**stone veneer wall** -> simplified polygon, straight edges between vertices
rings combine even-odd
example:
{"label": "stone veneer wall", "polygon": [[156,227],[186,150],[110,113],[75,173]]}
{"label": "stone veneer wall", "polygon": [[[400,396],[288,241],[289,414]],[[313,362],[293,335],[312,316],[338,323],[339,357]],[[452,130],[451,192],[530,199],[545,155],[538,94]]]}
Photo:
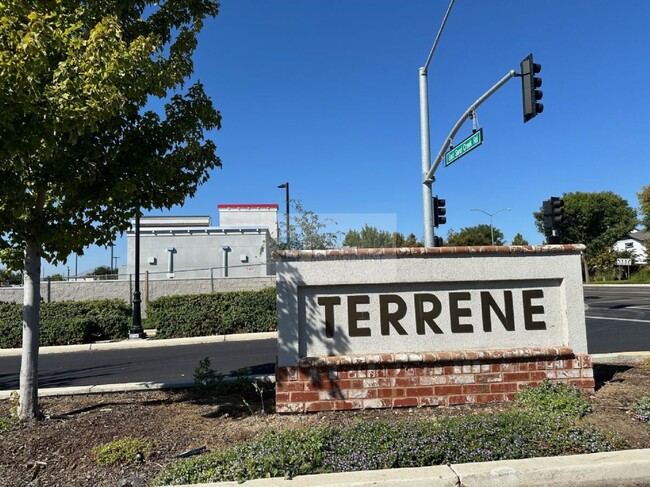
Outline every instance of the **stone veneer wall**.
{"label": "stone veneer wall", "polygon": [[371,355],[349,355],[300,359],[298,367],[277,367],[276,372],[276,410],[280,413],[296,413],[355,409],[450,405],[511,401],[517,391],[548,379],[553,382],[561,382],[592,391],[595,385],[591,359],[587,354],[575,355],[570,347],[429,353],[402,353]]}

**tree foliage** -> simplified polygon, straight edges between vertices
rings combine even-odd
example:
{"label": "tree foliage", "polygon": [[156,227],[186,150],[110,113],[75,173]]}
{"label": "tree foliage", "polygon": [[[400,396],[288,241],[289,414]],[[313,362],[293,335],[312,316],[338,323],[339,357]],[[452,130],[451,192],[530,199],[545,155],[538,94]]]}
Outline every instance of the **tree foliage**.
{"label": "tree foliage", "polygon": [[650,231],[650,184],[642,187],[641,191],[637,195],[639,203],[640,215],[640,222],[644,227],[646,231]]}
{"label": "tree foliage", "polygon": [[[220,165],[213,142],[205,137],[205,132],[220,127],[221,117],[198,81],[181,92],[193,71],[192,57],[204,19],[218,14],[217,0],[57,0],[7,0],[0,3],[0,140],[0,243],[2,261],[16,269],[25,268],[24,317],[19,416],[37,417],[37,364],[41,257],[51,262],[64,262],[72,252],[82,255],[85,246],[110,244],[116,233],[128,229],[130,218],[142,209],[167,208],[181,203],[208,179],[210,170]],[[160,109],[147,109],[153,99],[167,100]]]}
{"label": "tree foliage", "polygon": [[462,228],[459,232],[454,232],[452,228],[448,233],[446,245],[451,246],[487,246],[492,245],[492,231],[494,235],[494,245],[504,245],[504,235],[498,228],[485,224],[480,224],[475,226]]}
{"label": "tree foliage", "polygon": [[512,245],[529,245],[529,242],[525,239],[521,233],[517,233],[513,238],[512,243]]}
{"label": "tree foliage", "polygon": [[[564,201],[564,221],[556,233],[560,243],[581,243],[587,246],[587,256],[592,257],[612,248],[615,242],[627,236],[635,227],[637,223],[636,212],[629,206],[627,201],[610,191],[587,193],[582,192],[566,193],[561,197]],[[540,233],[544,233],[543,222],[543,209],[534,213],[537,227]],[[546,233],[547,238],[551,235]]]}
{"label": "tree foliage", "polygon": [[363,248],[390,248],[396,246],[395,235],[387,231],[376,228],[365,224],[360,231],[352,230],[354,229],[349,230],[345,236],[343,243],[344,246]]}
{"label": "tree foliage", "polygon": [[[300,200],[292,200],[295,213],[292,217],[292,222],[289,234],[289,248],[300,250],[319,250],[332,248],[336,246],[341,232],[337,231],[328,231],[329,225],[336,225],[335,221],[329,218],[322,218],[312,210],[308,210],[304,208]],[[286,248],[287,244],[282,243],[279,248]],[[286,228],[282,228],[282,232],[286,232]]]}

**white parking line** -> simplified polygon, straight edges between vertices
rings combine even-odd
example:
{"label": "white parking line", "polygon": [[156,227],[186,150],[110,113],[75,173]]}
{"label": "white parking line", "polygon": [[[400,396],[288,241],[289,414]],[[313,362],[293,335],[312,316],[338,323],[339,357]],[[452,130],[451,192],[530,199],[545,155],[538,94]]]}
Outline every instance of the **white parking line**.
{"label": "white parking line", "polygon": [[626,321],[633,322],[646,323],[650,323],[650,320],[637,319],[627,318],[618,318],[612,317],[596,316],[586,315],[586,318],[595,319],[607,320],[616,321]]}

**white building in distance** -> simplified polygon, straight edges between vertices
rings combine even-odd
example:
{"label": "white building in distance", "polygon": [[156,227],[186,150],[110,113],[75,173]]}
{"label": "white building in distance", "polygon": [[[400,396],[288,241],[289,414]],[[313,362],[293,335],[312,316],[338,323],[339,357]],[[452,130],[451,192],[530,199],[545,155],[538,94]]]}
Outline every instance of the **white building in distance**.
{"label": "white building in distance", "polygon": [[638,264],[644,264],[648,263],[646,247],[646,243],[650,238],[650,232],[638,231],[638,230],[630,233],[628,238],[617,241],[614,246],[615,251],[631,251],[635,257],[635,262]]}
{"label": "white building in distance", "polygon": [[[219,277],[258,277],[275,274],[275,268],[270,255],[278,234],[277,216],[278,204],[219,204],[219,226],[211,226],[210,216],[144,216],[140,218],[140,276],[148,272],[148,278],[153,280],[172,279],[189,279]],[[120,279],[127,279],[135,274],[135,228],[132,220],[132,227],[127,233],[127,265],[120,269]]]}

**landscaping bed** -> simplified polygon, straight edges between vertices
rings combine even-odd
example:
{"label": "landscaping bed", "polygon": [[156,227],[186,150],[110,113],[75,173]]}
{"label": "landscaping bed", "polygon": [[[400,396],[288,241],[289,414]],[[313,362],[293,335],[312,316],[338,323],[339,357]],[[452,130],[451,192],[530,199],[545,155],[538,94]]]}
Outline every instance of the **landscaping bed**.
{"label": "landscaping bed", "polygon": [[[362,423],[382,424],[415,423],[453,417],[458,418],[478,414],[496,417],[513,406],[508,404],[469,405],[465,406],[325,413],[302,415],[273,415],[272,389],[263,392],[248,388],[213,397],[204,394],[194,395],[181,391],[169,391],[43,398],[41,405],[46,418],[38,423],[15,425],[0,433],[0,476],[5,486],[148,486],[170,465],[207,458],[208,452],[219,452],[272,432],[329,427],[337,428],[358,427]],[[621,441],[620,448],[650,448],[650,434],[645,423],[639,420],[632,406],[650,393],[650,364],[635,366],[595,366],[597,390],[589,399],[592,409],[580,422],[617,436]],[[150,447],[143,455],[142,462],[135,458],[100,466],[95,448],[128,437],[147,440]],[[1,401],[0,418],[8,418],[11,401]],[[184,453],[191,457],[184,459],[176,458]]]}

